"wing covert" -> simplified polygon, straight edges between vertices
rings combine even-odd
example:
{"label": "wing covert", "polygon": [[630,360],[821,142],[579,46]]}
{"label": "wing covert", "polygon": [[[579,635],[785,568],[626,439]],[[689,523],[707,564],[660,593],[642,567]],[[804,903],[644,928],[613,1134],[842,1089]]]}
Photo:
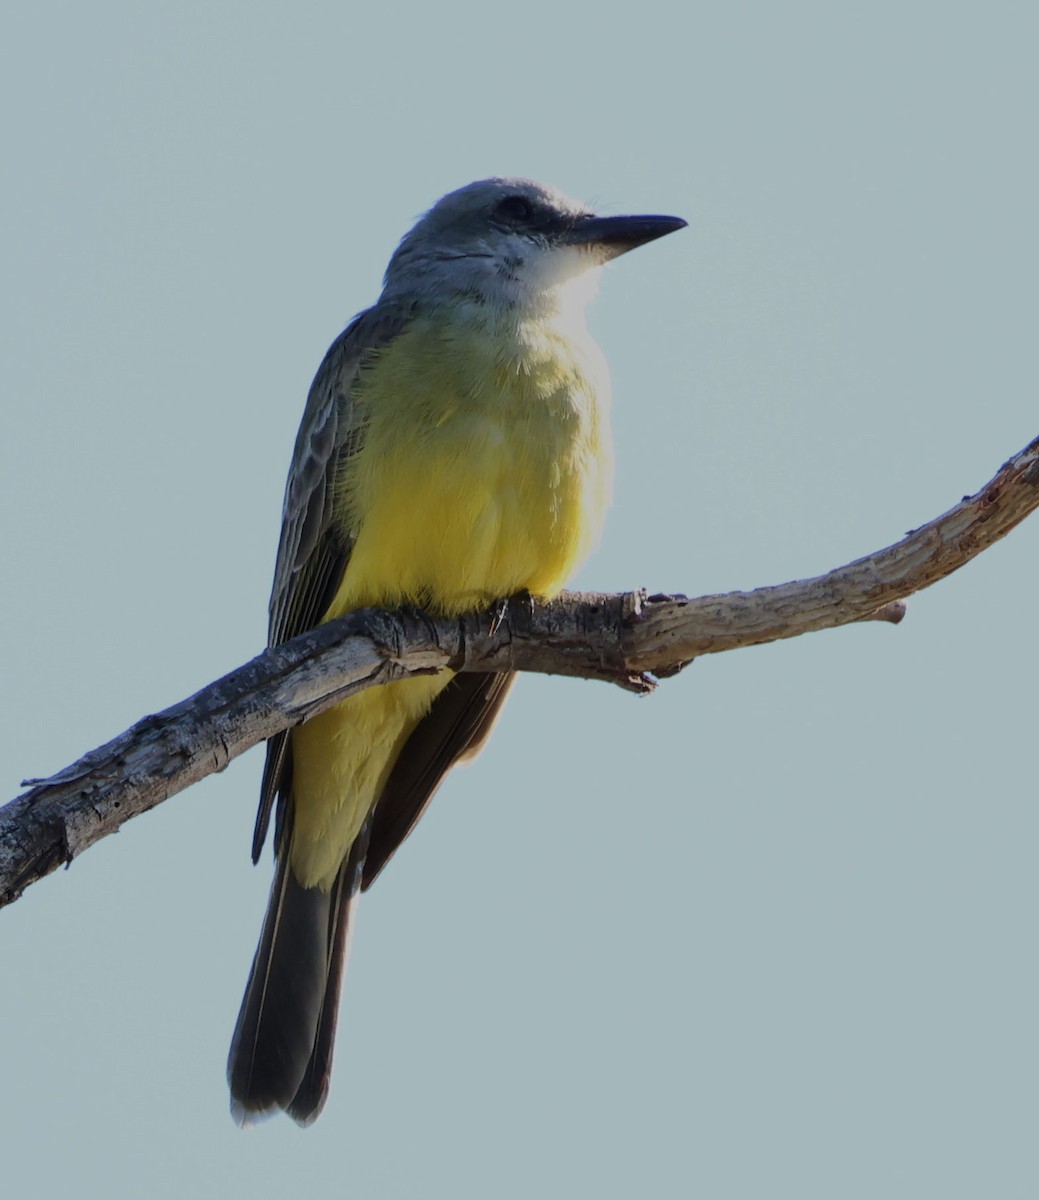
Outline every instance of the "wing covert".
{"label": "wing covert", "polygon": [[[352,550],[352,533],[333,519],[334,496],[363,440],[364,412],[356,384],[371,354],[387,344],[401,329],[409,313],[400,306],[379,305],[360,314],[332,344],[313,380],[295,444],[284,496],[281,531],[269,608],[268,646],[282,644],[319,623],[338,590]],[[259,858],[276,796],[285,790],[292,771],[287,731],[269,740],[252,850],[254,862]]]}

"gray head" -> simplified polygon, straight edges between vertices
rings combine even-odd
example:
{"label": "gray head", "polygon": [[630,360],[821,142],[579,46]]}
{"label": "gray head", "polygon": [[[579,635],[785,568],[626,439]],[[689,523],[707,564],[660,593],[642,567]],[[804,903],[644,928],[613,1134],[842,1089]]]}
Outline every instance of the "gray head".
{"label": "gray head", "polygon": [[682,227],[687,223],[679,218],[658,216],[597,216],[586,206],[541,183],[522,179],[493,178],[472,183],[441,198],[401,241],[387,268],[384,293],[435,296],[465,295],[506,307],[552,304],[554,294],[571,281],[627,251]]}

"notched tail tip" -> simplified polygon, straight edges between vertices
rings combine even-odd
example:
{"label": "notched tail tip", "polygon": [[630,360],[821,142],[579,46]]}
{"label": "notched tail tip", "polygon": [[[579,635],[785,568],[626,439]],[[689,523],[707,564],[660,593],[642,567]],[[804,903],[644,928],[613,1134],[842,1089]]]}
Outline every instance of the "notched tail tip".
{"label": "notched tail tip", "polygon": [[274,1115],[275,1109],[257,1111],[248,1108],[239,1100],[232,1096],[230,1103],[230,1113],[233,1120],[240,1129],[249,1129],[262,1123]]}

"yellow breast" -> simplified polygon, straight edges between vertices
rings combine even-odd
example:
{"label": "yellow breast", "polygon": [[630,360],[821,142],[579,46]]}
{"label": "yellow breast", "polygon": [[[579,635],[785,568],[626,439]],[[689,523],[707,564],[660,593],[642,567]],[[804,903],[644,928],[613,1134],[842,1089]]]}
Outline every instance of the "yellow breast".
{"label": "yellow breast", "polygon": [[[356,397],[366,422],[360,448],[340,479],[335,502],[336,518],[354,543],[344,577],[325,620],[364,605],[418,604],[448,614],[476,609],[523,589],[544,597],[557,592],[597,539],[608,500],[612,468],[608,424],[608,382],[603,361],[587,334],[543,324],[497,327],[442,318],[417,319],[364,370]],[[451,676],[445,671],[365,691],[292,731],[295,821],[291,866],[302,885],[331,888],[345,854],[382,789],[402,746]]]}
{"label": "yellow breast", "polygon": [[417,318],[364,372],[359,388],[367,422],[362,448],[344,476],[337,507],[355,542],[345,576],[328,617],[365,604],[421,603],[442,612],[461,612],[523,589],[544,597],[558,591],[598,538],[613,476],[608,421],[608,378],[600,352],[583,329],[563,329],[546,320],[487,324],[441,316]]}

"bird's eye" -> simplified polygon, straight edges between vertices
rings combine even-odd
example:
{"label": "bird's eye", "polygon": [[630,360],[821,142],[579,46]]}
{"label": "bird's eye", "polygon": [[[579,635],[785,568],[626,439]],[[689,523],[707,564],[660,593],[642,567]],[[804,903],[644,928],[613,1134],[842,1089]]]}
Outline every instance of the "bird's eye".
{"label": "bird's eye", "polygon": [[529,220],[532,215],[532,205],[521,195],[510,195],[501,200],[496,207],[496,215],[510,222],[521,222]]}

